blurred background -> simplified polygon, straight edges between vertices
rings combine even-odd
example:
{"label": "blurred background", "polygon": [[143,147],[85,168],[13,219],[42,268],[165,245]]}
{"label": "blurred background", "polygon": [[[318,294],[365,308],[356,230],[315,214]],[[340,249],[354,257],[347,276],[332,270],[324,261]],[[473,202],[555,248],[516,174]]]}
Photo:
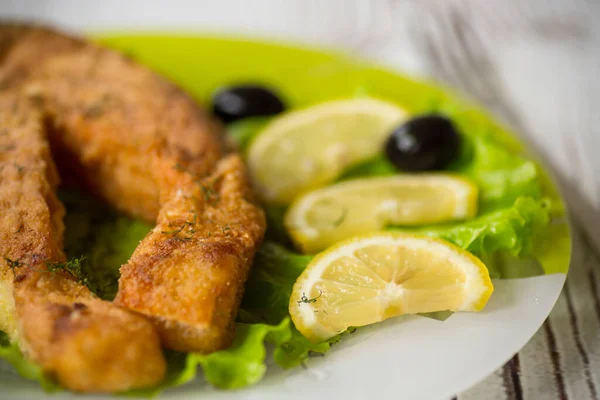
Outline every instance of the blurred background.
{"label": "blurred background", "polygon": [[[558,178],[575,222],[576,254],[566,288],[548,322],[517,357],[478,386],[461,395],[459,399],[530,398],[597,398],[600,385],[600,302],[596,284],[600,275],[591,273],[600,269],[600,157],[596,154],[600,149],[600,24],[600,0],[219,0],[215,1],[201,0],[0,0],[0,17],[34,19],[55,24],[74,31],[139,30],[231,33],[338,48],[356,56],[365,57],[413,75],[427,77],[455,87],[484,105],[515,130],[541,157]],[[503,375],[519,370],[522,393],[509,393],[502,387]],[[565,383],[562,389],[548,382],[559,379]],[[563,377],[551,376],[557,363]]]}

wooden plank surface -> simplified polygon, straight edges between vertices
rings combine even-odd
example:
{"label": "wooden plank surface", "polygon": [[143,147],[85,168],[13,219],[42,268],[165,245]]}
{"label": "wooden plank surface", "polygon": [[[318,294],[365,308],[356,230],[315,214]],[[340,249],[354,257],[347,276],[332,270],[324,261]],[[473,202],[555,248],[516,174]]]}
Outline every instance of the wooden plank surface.
{"label": "wooden plank surface", "polygon": [[[518,356],[478,385],[457,397],[462,400],[489,399],[597,399],[600,392],[600,297],[600,157],[596,154],[600,149],[600,79],[598,75],[600,62],[600,0],[376,0],[221,0],[217,1],[161,0],[155,1],[5,0],[0,5],[2,17],[36,17],[79,29],[87,29],[129,26],[178,27],[182,29],[240,32],[344,48],[350,53],[369,58],[413,74],[427,76],[455,87],[482,103],[518,132],[525,141],[537,151],[558,179],[575,222],[576,255],[566,287],[550,318]],[[69,10],[86,6],[87,15],[73,20]]]}

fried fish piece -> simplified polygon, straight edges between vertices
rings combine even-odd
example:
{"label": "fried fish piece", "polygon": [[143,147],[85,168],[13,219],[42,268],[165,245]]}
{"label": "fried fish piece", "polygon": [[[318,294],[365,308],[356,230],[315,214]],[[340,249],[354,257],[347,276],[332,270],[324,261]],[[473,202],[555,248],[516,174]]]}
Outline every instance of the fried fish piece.
{"label": "fried fish piece", "polygon": [[64,269],[65,258],[62,249],[64,207],[55,195],[58,178],[45,135],[42,114],[17,92],[0,94],[0,217],[0,329],[8,334],[13,341],[18,341],[22,350],[63,385],[71,390],[92,392],[115,391],[148,386],[161,381],[166,369],[158,335],[149,321],[112,303],[98,299],[70,273]]}
{"label": "fried fish piece", "polygon": [[[226,145],[220,127],[191,98],[171,83],[119,53],[42,28],[30,28],[13,40],[0,65],[0,86],[21,88],[44,108],[49,136],[55,160],[64,179],[76,183],[125,213],[157,224],[156,228],[144,239],[128,263],[123,266],[116,303],[147,316],[154,322],[165,345],[173,349],[206,353],[229,346],[233,337],[234,321],[252,259],[262,239],[265,228],[264,213],[254,202],[243,163]],[[47,51],[53,45],[57,51]],[[42,54],[36,58],[27,55]]]}
{"label": "fried fish piece", "polygon": [[220,161],[211,175],[201,178],[180,165],[175,170],[169,160],[158,160],[158,166],[163,172],[163,186],[170,189],[162,206],[156,226],[137,248],[128,263],[121,268],[121,276],[116,302],[152,318],[166,346],[181,351],[211,352],[228,346],[233,339],[234,321],[251,261],[264,232],[262,213],[248,200],[252,195],[239,155],[232,155]]}

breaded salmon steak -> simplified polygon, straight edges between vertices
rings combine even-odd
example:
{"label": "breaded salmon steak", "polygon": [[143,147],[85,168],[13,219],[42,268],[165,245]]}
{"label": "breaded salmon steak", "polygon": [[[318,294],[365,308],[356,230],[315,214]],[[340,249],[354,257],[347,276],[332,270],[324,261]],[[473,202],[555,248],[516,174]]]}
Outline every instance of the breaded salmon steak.
{"label": "breaded salmon steak", "polygon": [[127,264],[122,267],[116,304],[146,316],[153,322],[163,344],[172,349],[208,353],[228,346],[233,338],[234,322],[251,261],[262,240],[265,228],[264,213],[254,203],[245,168],[239,156],[226,146],[220,127],[191,98],[171,83],[125,56],[97,45],[44,28],[26,26],[2,25],[0,32],[0,88],[18,91],[43,112],[43,122],[61,178],[68,183],[78,185],[128,215],[156,223],[156,228],[144,239]]}
{"label": "breaded salmon steak", "polygon": [[22,96],[4,92],[0,97],[0,217],[0,299],[2,303],[0,329],[19,342],[22,351],[67,388],[80,391],[106,391],[125,390],[155,384],[163,378],[166,368],[158,336],[152,325],[144,318],[109,302],[99,300],[70,273],[61,268],[65,258],[62,250],[63,222],[64,208],[55,195],[58,178],[44,130],[42,115]]}

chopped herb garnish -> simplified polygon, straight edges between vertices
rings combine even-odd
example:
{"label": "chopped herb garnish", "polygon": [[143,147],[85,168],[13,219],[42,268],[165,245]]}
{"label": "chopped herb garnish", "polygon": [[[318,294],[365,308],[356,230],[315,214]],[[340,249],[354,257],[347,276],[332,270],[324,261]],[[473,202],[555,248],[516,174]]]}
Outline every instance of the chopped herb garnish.
{"label": "chopped herb garnish", "polygon": [[303,293],[300,300],[296,302],[299,304],[297,305],[301,305],[303,303],[308,304],[315,303],[319,297],[320,298],[322,296],[322,292],[323,291],[319,290],[319,294],[317,297],[313,298],[308,298],[305,293]]}
{"label": "chopped herb garnish", "polygon": [[193,177],[194,181],[199,187],[203,195],[205,201],[214,207],[220,200],[220,193],[214,189],[214,184],[219,178],[213,180],[213,182],[209,185],[205,185],[201,183],[201,177],[191,171],[185,166],[180,163],[176,163],[173,167],[174,170],[190,174]]}
{"label": "chopped herb garnish", "polygon": [[8,266],[12,271],[14,276],[16,277],[16,269],[20,268],[21,267],[25,264],[19,260],[14,260],[8,257],[5,256],[3,257],[6,262]]}
{"label": "chopped herb garnish", "polygon": [[48,262],[47,265],[48,271],[54,273],[61,270],[65,271],[75,278],[79,284],[81,283],[87,286],[87,278],[84,272],[84,261],[87,259],[83,256],[79,258],[74,258],[68,261],[59,263],[53,262]]}
{"label": "chopped herb garnish", "polygon": [[21,165],[16,163],[13,163],[13,165],[17,170],[20,173],[22,173],[24,169],[24,166]]}
{"label": "chopped herb garnish", "polygon": [[221,227],[221,228],[223,235],[228,236],[226,237],[230,236],[230,234],[231,228],[229,224],[227,224]]}
{"label": "chopped herb garnish", "polygon": [[111,100],[111,93],[104,93],[101,98],[97,100],[93,103],[88,106],[83,112],[83,117],[86,119],[94,119],[100,117],[104,114],[106,110],[106,106]]}
{"label": "chopped herb garnish", "polygon": [[214,181],[209,185],[205,185],[200,182],[201,177],[197,175],[191,171],[185,166],[180,163],[176,163],[173,167],[176,171],[187,173],[193,177],[194,181],[199,187],[201,191],[205,201],[214,206],[219,202],[220,198],[220,194],[214,188]]}
{"label": "chopped herb garnish", "polygon": [[204,196],[204,200],[214,206],[215,205],[219,202],[220,198],[220,194],[217,192],[211,187],[206,186],[202,185],[199,185],[202,192]]}
{"label": "chopped herb garnish", "polygon": [[188,223],[186,222],[177,229],[176,230],[168,231],[161,231],[161,233],[165,234],[176,235],[180,233],[186,225]]}
{"label": "chopped herb garnish", "polygon": [[[176,229],[171,231],[160,231],[164,234],[172,235],[178,240],[190,240],[196,233],[195,229],[195,225],[197,220],[197,214],[192,210],[189,212],[193,213],[193,217],[192,221],[186,221],[180,226]],[[184,231],[185,228],[190,228],[184,233],[188,234],[185,236],[179,235]]]}
{"label": "chopped herb garnish", "polygon": [[189,172],[187,173],[191,172],[185,167],[179,163],[176,163],[173,167],[176,171],[185,172]]}
{"label": "chopped herb garnish", "polygon": [[97,118],[103,115],[104,111],[104,105],[101,103],[95,103],[91,105],[84,111],[83,116],[86,119],[92,119]]}

